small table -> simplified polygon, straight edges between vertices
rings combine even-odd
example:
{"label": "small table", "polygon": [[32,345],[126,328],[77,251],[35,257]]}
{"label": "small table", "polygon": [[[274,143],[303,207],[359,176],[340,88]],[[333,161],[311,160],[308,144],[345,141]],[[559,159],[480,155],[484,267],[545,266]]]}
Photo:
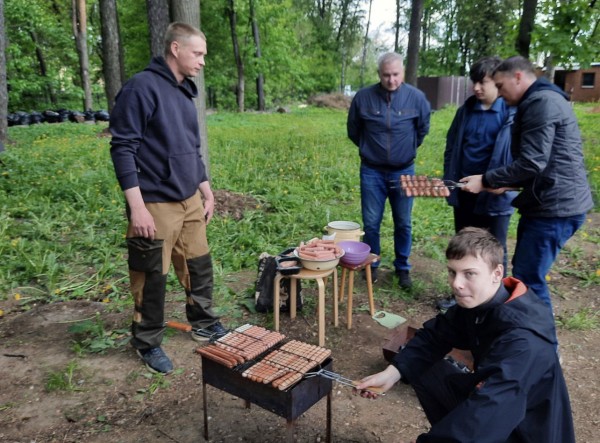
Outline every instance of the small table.
{"label": "small table", "polygon": [[274,330],[279,332],[279,318],[280,292],[280,283],[281,279],[286,278],[292,279],[290,293],[290,319],[296,318],[296,283],[292,280],[312,279],[316,281],[318,286],[318,342],[319,346],[325,346],[325,282],[327,277],[333,275],[333,304],[334,326],[338,327],[338,296],[337,273],[337,267],[333,267],[332,269],[319,271],[314,270],[302,269],[296,274],[288,275],[283,275],[279,272],[274,279]]}
{"label": "small table", "polygon": [[371,316],[375,315],[375,309],[374,305],[372,281],[371,265],[380,260],[380,256],[372,253],[359,265],[350,265],[340,261],[339,266],[342,266],[341,283],[341,290],[340,301],[344,301],[345,291],[345,283],[346,275],[349,274],[348,279],[348,291],[347,314],[347,329],[351,329],[352,325],[352,304],[354,281],[354,275],[355,271],[359,271],[365,268],[367,289],[369,301],[369,307]]}

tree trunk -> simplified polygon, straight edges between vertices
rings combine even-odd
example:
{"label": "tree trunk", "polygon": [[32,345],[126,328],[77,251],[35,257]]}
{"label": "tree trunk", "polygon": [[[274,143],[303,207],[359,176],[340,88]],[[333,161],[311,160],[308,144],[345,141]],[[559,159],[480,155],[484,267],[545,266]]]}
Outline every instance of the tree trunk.
{"label": "tree trunk", "polygon": [[400,53],[399,40],[400,30],[401,8],[401,0],[396,0],[396,20],[394,26],[395,31],[394,48],[394,52],[399,53]]}
{"label": "tree trunk", "polygon": [[58,101],[55,91],[52,85],[47,76],[47,67],[45,59],[44,54],[38,40],[37,35],[33,29],[35,25],[31,24],[31,30],[29,32],[30,37],[35,47],[35,52],[39,67],[40,76],[45,79],[45,88],[47,91],[50,101],[54,105],[56,105]]}
{"label": "tree trunk", "polygon": [[[206,96],[204,74],[204,70],[200,70],[198,75],[193,79],[198,89],[198,97],[195,101],[198,117],[201,146],[200,151],[206,167],[207,175],[210,177],[209,147],[208,142],[206,122]],[[196,0],[172,0],[171,5],[171,16],[172,20],[189,24],[201,29],[201,22],[200,1]]]}
{"label": "tree trunk", "polygon": [[516,52],[522,56],[528,58],[531,40],[531,34],[534,27],[537,4],[537,0],[523,0],[523,10],[519,26],[518,36],[515,45]]}
{"label": "tree trunk", "polygon": [[102,45],[103,73],[105,85],[105,91],[109,114],[113,107],[115,98],[122,85],[122,79],[121,75],[122,69],[119,56],[121,47],[117,13],[116,12],[116,0],[99,0],[99,4],[101,21]]}
{"label": "tree trunk", "polygon": [[[152,56],[161,56],[164,52],[164,36],[169,23],[169,5],[168,0],[146,0],[147,13],[150,38],[150,45]],[[172,3],[179,3],[177,0]]]}
{"label": "tree trunk", "polygon": [[264,77],[261,69],[260,62],[262,55],[261,50],[259,30],[256,16],[255,5],[255,0],[249,0],[250,16],[255,47],[255,56],[258,63],[258,74],[256,79],[257,97],[257,107],[258,111],[265,111],[264,83]]}
{"label": "tree trunk", "polygon": [[417,85],[417,79],[419,55],[420,33],[422,16],[423,14],[423,0],[412,0],[409,34],[407,52],[405,78],[405,83],[415,86]]}
{"label": "tree trunk", "polygon": [[364,87],[364,75],[366,67],[367,52],[368,38],[368,34],[370,25],[372,8],[372,0],[369,0],[369,4],[367,20],[365,33],[364,37],[363,46],[362,56],[360,70],[360,88]]}
{"label": "tree trunk", "polygon": [[6,150],[4,146],[7,139],[8,127],[7,117],[8,115],[8,97],[7,88],[6,65],[6,59],[5,52],[6,44],[5,33],[4,10],[4,0],[0,0],[0,153]]}
{"label": "tree trunk", "polygon": [[244,95],[245,91],[244,68],[243,60],[240,53],[237,32],[236,28],[237,24],[237,15],[235,9],[235,0],[228,0],[227,12],[229,17],[231,32],[234,55],[238,76],[236,88],[236,93],[238,109],[239,112],[244,112]]}
{"label": "tree trunk", "polygon": [[89,57],[87,47],[87,31],[86,0],[72,0],[72,17],[73,33],[75,38],[77,50],[79,56],[81,80],[84,93],[84,111],[91,110],[93,106],[92,101],[91,87],[89,73]]}

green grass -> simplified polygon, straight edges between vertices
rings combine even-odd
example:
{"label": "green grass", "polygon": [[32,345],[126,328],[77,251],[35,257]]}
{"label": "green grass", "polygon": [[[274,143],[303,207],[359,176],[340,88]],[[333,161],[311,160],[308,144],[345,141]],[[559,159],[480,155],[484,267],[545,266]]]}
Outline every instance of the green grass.
{"label": "green grass", "polygon": [[[71,299],[87,299],[105,302],[117,309],[130,308],[124,237],[125,227],[124,200],[114,175],[109,153],[109,139],[98,135],[106,125],[65,124],[9,128],[10,142],[2,158],[0,169],[0,299],[18,298],[25,309],[35,303]],[[273,254],[322,233],[323,227],[331,220],[361,221],[357,148],[346,138],[346,112],[314,108],[296,109],[287,114],[221,113],[208,116],[212,189],[224,189],[254,196],[258,203],[239,222],[227,217],[216,217],[209,226],[208,235],[214,258],[218,292],[217,300],[225,315],[235,315],[239,298],[247,294],[233,294],[223,283],[224,276],[245,269],[256,269],[258,256],[263,250]],[[446,239],[453,231],[452,212],[443,199],[416,199],[414,209],[414,249],[442,262]],[[441,176],[445,135],[456,109],[448,108],[433,113],[430,133],[417,154],[417,174]],[[576,106],[585,143],[587,167],[597,203],[599,195],[600,169],[600,113],[589,113],[590,107]],[[392,239],[392,219],[387,210],[381,233],[384,238]],[[391,266],[392,241],[384,241],[382,254],[384,266]],[[600,232],[583,230],[589,240],[598,243]],[[509,234],[513,235],[517,217],[513,217]],[[175,278],[169,278],[169,284],[177,289]]]}

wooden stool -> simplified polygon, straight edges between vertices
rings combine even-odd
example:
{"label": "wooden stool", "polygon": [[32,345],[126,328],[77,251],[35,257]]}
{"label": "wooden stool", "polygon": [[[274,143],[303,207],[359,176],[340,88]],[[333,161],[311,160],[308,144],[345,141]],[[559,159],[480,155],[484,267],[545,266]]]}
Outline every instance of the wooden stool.
{"label": "wooden stool", "polygon": [[355,271],[359,271],[365,268],[366,275],[366,279],[370,313],[372,317],[375,313],[371,275],[371,264],[380,261],[380,256],[371,253],[364,262],[358,265],[351,265],[341,262],[339,264],[342,268],[340,301],[344,301],[345,291],[345,284],[346,274],[349,274],[348,279],[348,290],[347,313],[347,329],[351,329],[352,325],[352,304],[354,280],[354,275]]}
{"label": "wooden stool", "polygon": [[287,278],[291,279],[290,292],[290,319],[296,318],[296,285],[294,280],[311,279],[316,280],[318,287],[318,338],[319,346],[323,347],[325,343],[325,284],[327,278],[333,274],[333,294],[334,326],[338,327],[338,296],[337,273],[337,266],[329,270],[319,271],[305,269],[301,269],[299,273],[291,275],[283,275],[278,272],[274,280],[274,327],[275,331],[279,331],[279,318],[280,292],[280,279]]}

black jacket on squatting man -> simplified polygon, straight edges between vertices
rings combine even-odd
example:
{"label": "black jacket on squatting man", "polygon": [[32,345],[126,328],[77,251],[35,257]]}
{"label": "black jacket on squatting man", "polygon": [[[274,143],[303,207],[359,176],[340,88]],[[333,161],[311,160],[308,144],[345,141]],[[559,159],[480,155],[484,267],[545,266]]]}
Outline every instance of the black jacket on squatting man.
{"label": "black jacket on squatting man", "polygon": [[554,322],[543,302],[519,280],[508,277],[491,301],[472,309],[466,309],[456,305],[427,322],[395,357],[393,363],[401,373],[403,382],[411,383],[454,348],[471,351],[474,358],[474,373],[462,375],[469,378],[473,389],[468,397],[417,439],[417,443],[469,443],[514,443],[575,443],[571,409],[566,385],[556,351]]}

